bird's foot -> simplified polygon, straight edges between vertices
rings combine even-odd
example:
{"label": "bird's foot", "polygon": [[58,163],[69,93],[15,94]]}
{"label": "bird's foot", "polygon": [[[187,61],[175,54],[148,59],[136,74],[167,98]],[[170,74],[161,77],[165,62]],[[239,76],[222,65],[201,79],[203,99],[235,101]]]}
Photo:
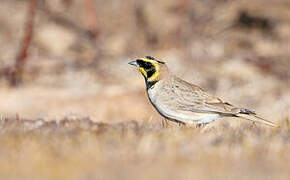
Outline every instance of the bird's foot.
{"label": "bird's foot", "polygon": [[196,128],[203,128],[209,123],[198,123],[200,124],[196,124]]}

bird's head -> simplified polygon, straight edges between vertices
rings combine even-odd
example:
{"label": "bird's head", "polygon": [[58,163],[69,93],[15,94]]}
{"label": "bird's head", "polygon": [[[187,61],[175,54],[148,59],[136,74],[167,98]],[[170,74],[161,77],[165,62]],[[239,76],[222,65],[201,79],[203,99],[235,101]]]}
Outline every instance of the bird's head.
{"label": "bird's head", "polygon": [[143,58],[138,58],[137,60],[129,62],[129,64],[137,67],[137,68],[141,73],[144,77],[146,82],[147,88],[149,88],[157,82],[163,77],[167,75],[168,73],[167,66],[166,68],[165,62],[160,61],[150,56],[147,56]]}

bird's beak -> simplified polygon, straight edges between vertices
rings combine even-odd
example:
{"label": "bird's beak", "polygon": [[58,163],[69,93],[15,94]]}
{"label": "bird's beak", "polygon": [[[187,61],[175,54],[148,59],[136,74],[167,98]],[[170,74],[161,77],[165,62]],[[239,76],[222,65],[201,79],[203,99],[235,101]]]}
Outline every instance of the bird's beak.
{"label": "bird's beak", "polygon": [[127,64],[129,64],[137,67],[138,66],[136,61],[132,61]]}

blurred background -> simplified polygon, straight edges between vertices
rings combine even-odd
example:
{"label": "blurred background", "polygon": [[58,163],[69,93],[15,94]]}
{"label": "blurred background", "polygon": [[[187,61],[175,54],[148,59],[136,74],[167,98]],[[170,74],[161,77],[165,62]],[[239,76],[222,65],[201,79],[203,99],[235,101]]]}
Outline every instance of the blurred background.
{"label": "blurred background", "polygon": [[[0,115],[0,159],[1,165],[0,174],[3,179],[94,179],[148,179],[232,179],[289,179],[290,128],[289,124],[290,108],[290,0],[117,0],[0,0]],[[149,55],[166,62],[171,72],[184,79],[202,87],[211,93],[237,106],[252,109],[265,118],[275,122],[282,122],[284,129],[280,131],[266,128],[259,125],[253,128],[249,122],[227,118],[214,122],[211,130],[161,128],[161,118],[147,100],[143,76],[127,62]]]}
{"label": "blurred background", "polygon": [[237,1],[225,0],[219,1],[159,0],[151,1],[85,0],[81,1],[69,0],[1,0],[0,13],[0,107],[1,113],[7,116],[14,116],[18,113],[21,117],[30,119],[41,118],[60,118],[67,115],[80,116],[91,116],[95,121],[117,122],[127,120],[134,120],[143,121],[150,118],[159,119],[146,97],[143,77],[132,67],[128,66],[127,62],[146,55],[150,55],[167,62],[171,71],[186,80],[201,86],[210,92],[238,106],[252,108],[265,117],[276,121],[289,115],[290,101],[290,2],[286,0],[247,0]]}

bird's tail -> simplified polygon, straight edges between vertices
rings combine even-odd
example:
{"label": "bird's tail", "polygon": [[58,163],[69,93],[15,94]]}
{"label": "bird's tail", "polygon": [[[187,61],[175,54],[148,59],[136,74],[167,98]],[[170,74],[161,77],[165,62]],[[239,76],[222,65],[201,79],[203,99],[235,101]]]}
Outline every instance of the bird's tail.
{"label": "bird's tail", "polygon": [[279,127],[278,125],[272,122],[260,117],[255,114],[248,114],[238,113],[240,114],[236,114],[236,118],[237,117],[247,120],[254,122],[262,123],[266,125],[268,125],[274,127]]}

